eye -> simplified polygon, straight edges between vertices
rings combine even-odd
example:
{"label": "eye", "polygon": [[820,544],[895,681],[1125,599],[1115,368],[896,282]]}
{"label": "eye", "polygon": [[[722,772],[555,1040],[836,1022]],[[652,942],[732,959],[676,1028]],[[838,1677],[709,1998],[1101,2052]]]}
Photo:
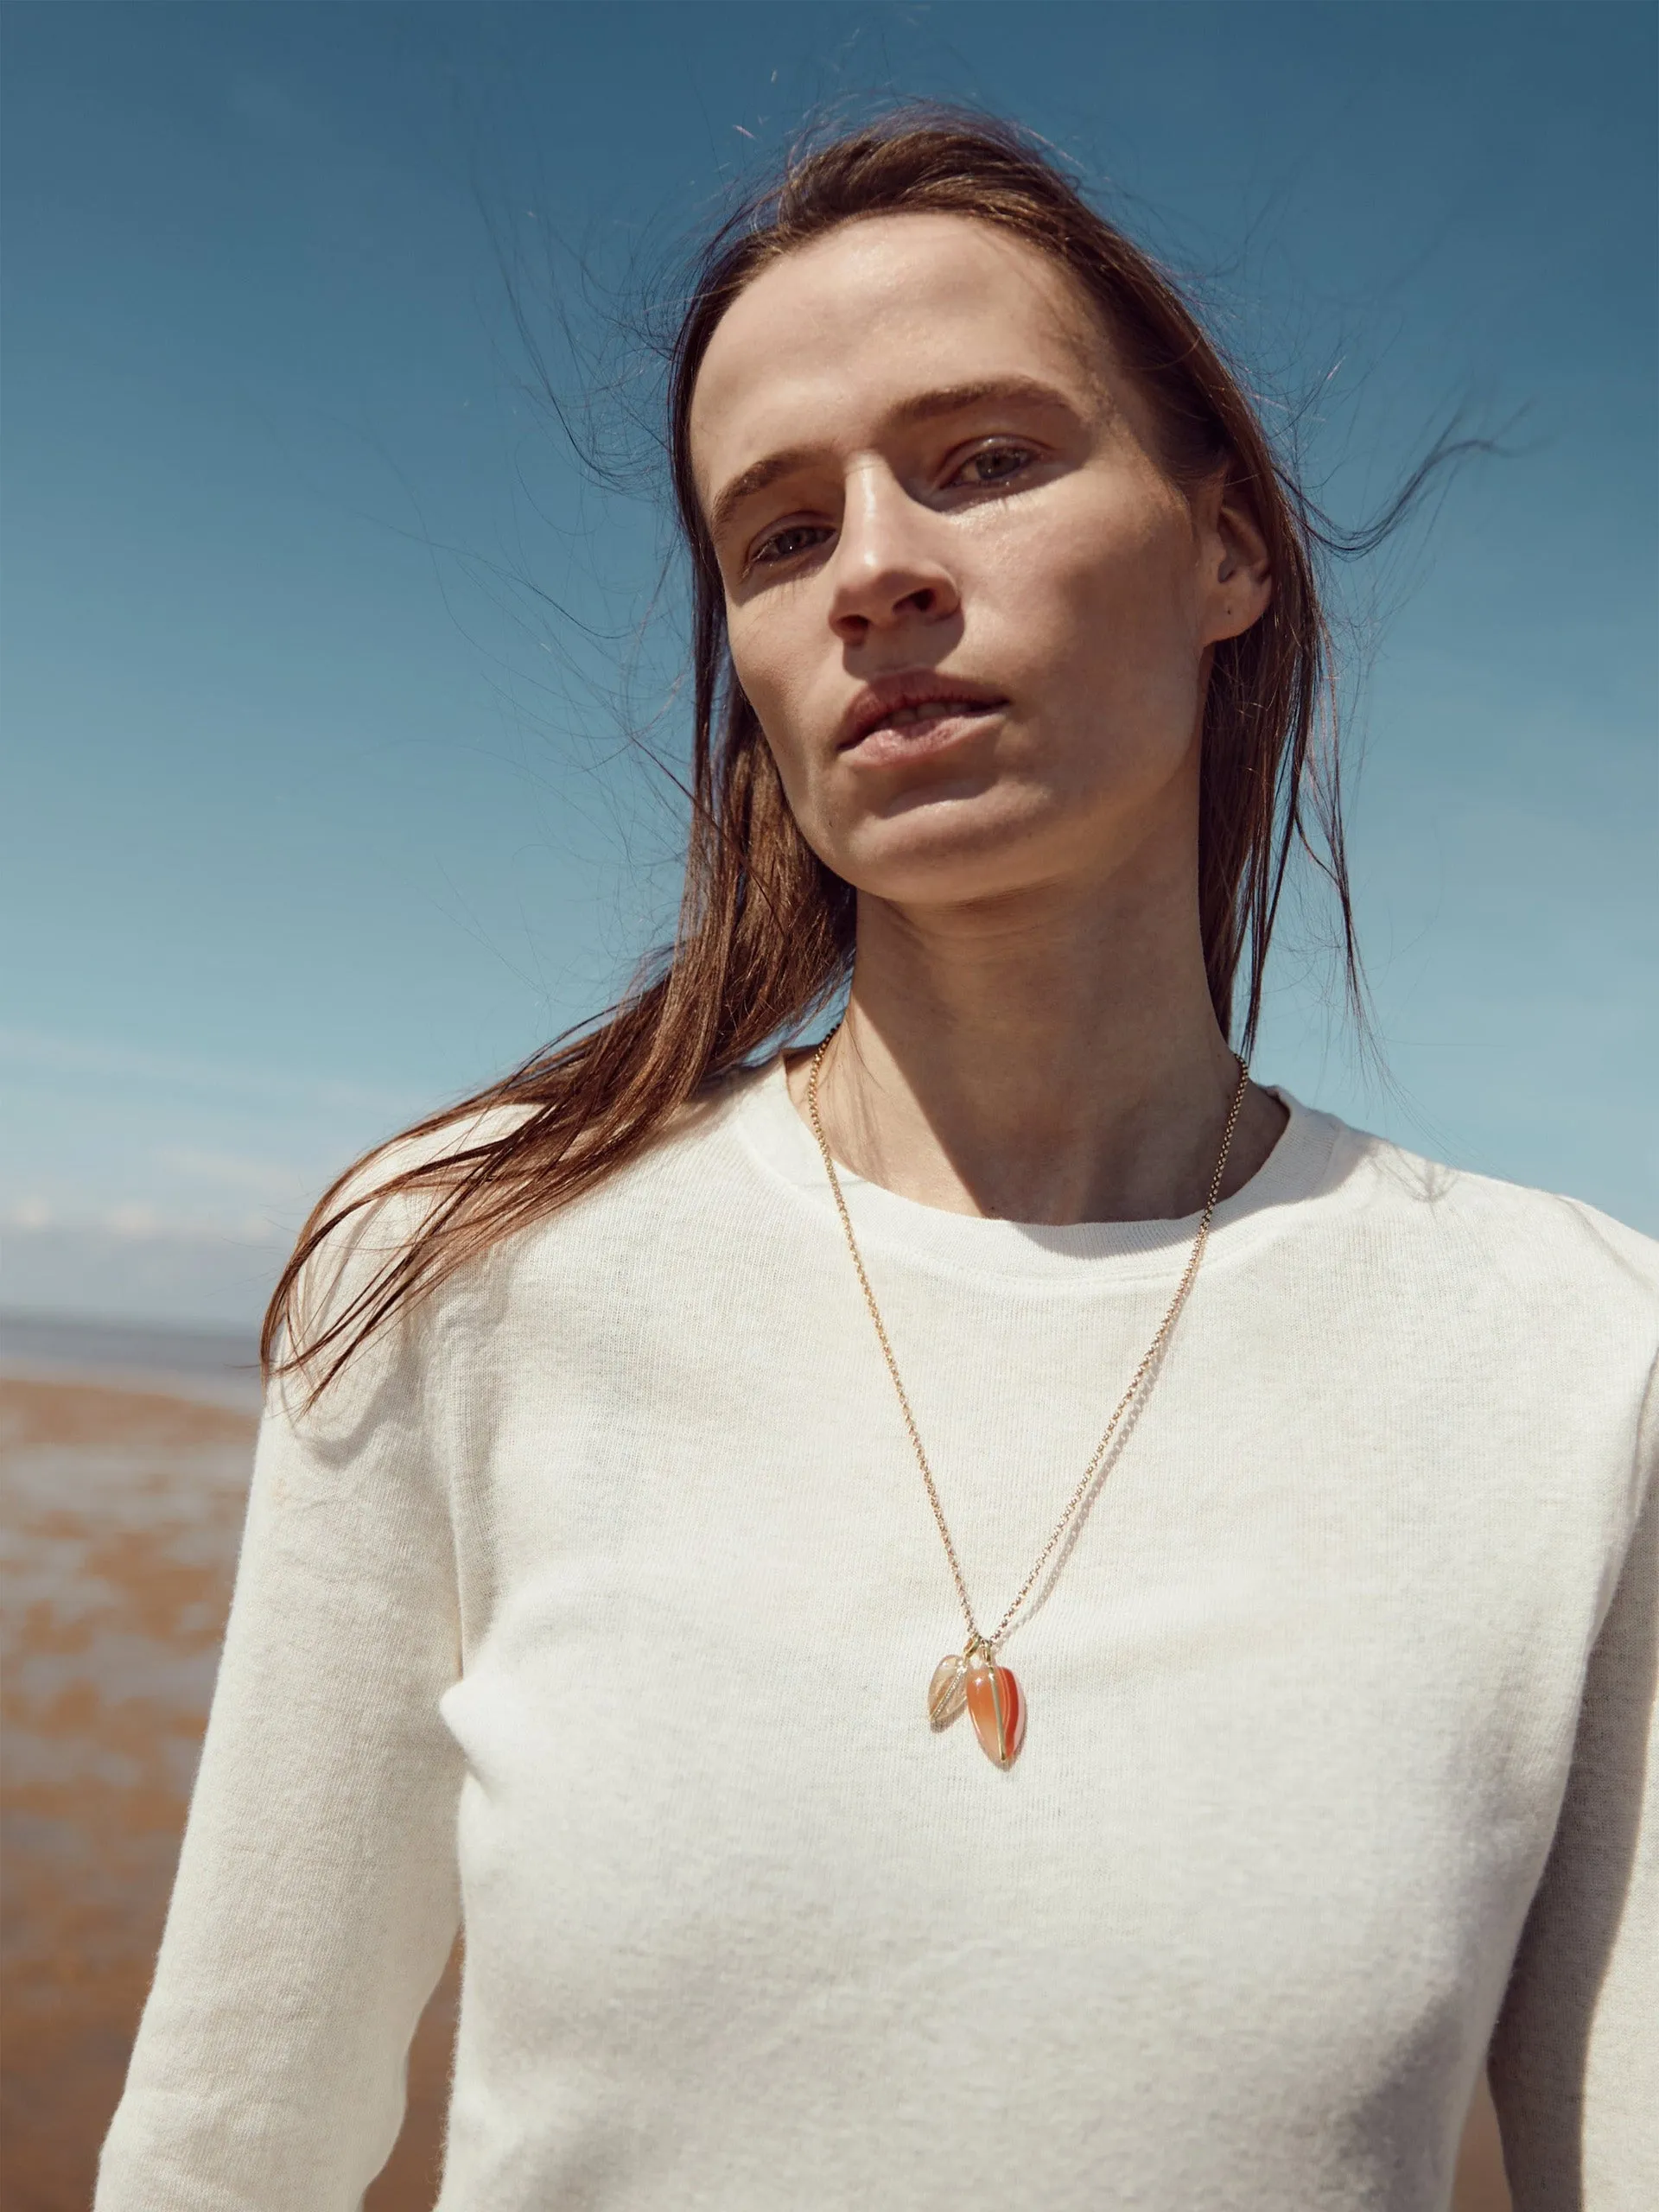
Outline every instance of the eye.
{"label": "eye", "polygon": [[760,541],[749,556],[748,566],[775,565],[788,562],[828,538],[832,533],[824,526],[797,524],[791,524]]}
{"label": "eye", "polygon": [[1020,475],[1037,457],[1033,449],[1025,445],[1001,441],[982,448],[970,455],[950,480],[950,484],[973,488],[1005,483]]}

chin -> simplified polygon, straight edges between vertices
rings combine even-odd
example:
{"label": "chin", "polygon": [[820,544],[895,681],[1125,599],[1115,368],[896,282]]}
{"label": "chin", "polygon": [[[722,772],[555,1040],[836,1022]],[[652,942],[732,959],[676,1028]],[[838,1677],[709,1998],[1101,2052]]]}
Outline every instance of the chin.
{"label": "chin", "polygon": [[826,855],[830,865],[861,894],[896,906],[963,904],[1014,895],[1051,878],[1056,871],[1047,849],[1062,826],[1052,803],[1040,810],[1010,803],[1007,791],[983,791],[975,794],[917,793],[912,801],[861,825],[840,858]]}

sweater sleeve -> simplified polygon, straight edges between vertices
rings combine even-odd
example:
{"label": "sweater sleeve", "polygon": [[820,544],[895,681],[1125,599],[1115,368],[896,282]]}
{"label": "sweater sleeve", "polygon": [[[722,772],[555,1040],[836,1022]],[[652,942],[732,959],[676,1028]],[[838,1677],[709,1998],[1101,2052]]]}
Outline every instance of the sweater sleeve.
{"label": "sweater sleeve", "polygon": [[1552,1850],[1525,1929],[1491,2050],[1491,2075],[1516,2212],[1649,2212],[1659,2204],[1659,1735],[1655,1700],[1659,1630],[1659,1412],[1650,1388],[1637,1468],[1645,1483],[1634,1533],[1587,1671],[1573,1763]]}
{"label": "sweater sleeve", "polygon": [[227,1634],[158,1963],[119,2107],[102,2150],[95,2212],[352,2212],[391,2152],[403,2119],[407,2052],[425,2001],[442,1971],[460,1917],[454,1843],[461,1760],[437,1708],[458,1670],[458,1613],[451,1524],[426,1402],[434,1387],[411,1324],[403,1323],[359,1354],[309,1413],[292,1387],[272,1386],[260,1433]]}

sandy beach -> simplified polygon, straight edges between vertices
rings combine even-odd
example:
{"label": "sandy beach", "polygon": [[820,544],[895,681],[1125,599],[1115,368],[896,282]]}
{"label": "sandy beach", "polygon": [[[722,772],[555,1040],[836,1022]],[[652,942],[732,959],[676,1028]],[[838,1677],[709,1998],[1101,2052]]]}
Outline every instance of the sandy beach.
{"label": "sandy beach", "polygon": [[[252,1412],[214,1400],[235,1390],[186,1379],[194,1395],[39,1375],[0,1379],[0,1626],[6,1770],[1,1831],[6,1873],[0,1953],[5,1993],[0,2096],[7,2212],[81,2212],[90,2203],[99,2146],[118,2100],[160,1936],[228,1606],[254,1433]],[[411,2058],[410,2115],[392,2161],[366,2197],[367,2212],[415,2212],[434,2202],[454,1997],[454,1964],[425,2018]]]}

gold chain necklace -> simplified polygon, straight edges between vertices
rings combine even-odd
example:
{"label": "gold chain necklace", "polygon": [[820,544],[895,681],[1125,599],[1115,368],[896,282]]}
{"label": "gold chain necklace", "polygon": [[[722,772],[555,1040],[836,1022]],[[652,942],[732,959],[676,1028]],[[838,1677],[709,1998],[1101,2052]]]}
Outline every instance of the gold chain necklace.
{"label": "gold chain necklace", "polygon": [[948,1728],[965,1707],[983,1751],[1001,1769],[1011,1766],[1024,1741],[1027,1701],[1015,1677],[995,1656],[1094,1483],[1116,1433],[1162,1351],[1194,1281],[1206,1243],[1249,1080],[1249,1068],[1243,1058],[1205,1205],[1184,1273],[1158,1330],[1112,1414],[1090,1461],[1034,1565],[998,1624],[988,1637],[980,1631],[936,1484],[887,1331],[864,1265],[819,1112],[818,1085],[823,1062],[839,1027],[817,1046],[810,1064],[806,1096],[809,1120],[820,1150],[848,1247],[936,1519],[968,1630],[968,1640],[962,1652],[947,1654],[934,1672],[928,1690],[929,1720],[936,1732]]}

